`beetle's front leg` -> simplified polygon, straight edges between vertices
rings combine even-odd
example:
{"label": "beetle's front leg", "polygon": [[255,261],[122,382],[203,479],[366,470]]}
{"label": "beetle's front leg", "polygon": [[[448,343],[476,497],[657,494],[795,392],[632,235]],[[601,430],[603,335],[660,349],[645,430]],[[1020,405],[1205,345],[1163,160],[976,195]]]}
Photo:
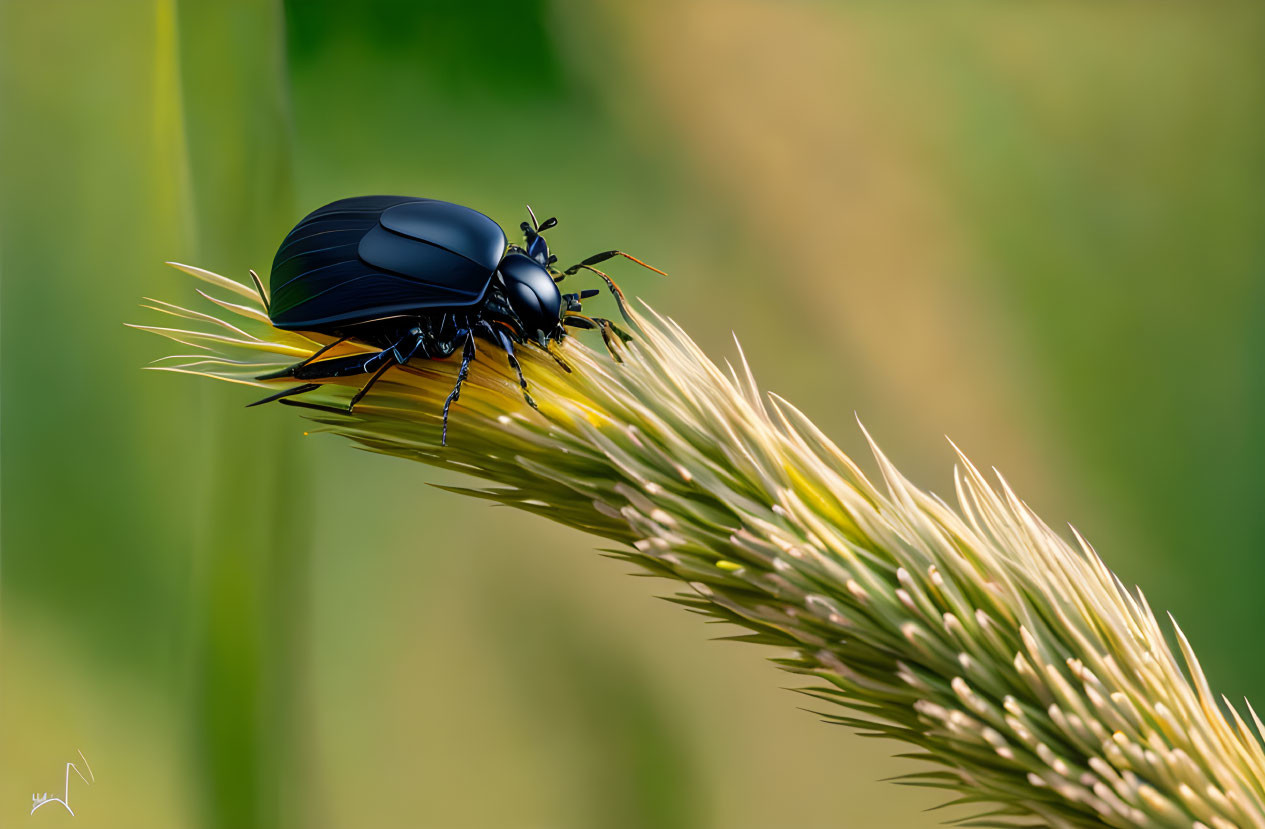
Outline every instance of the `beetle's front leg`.
{"label": "beetle's front leg", "polygon": [[592,317],[593,321],[597,323],[604,331],[608,331],[616,336],[624,343],[631,342],[633,338],[627,333],[620,328],[612,320],[602,317]]}
{"label": "beetle's front leg", "polygon": [[517,358],[512,340],[505,331],[485,320],[480,320],[480,326],[490,337],[495,342],[499,342],[505,351],[509,365],[516,373],[526,402],[535,410],[539,408],[528,392],[528,385],[523,374],[521,366]]}
{"label": "beetle's front leg", "polygon": [[455,386],[447,397],[443,406],[442,415],[441,446],[446,446],[446,438],[450,405],[459,399],[461,387],[468,376],[469,364],[475,357],[475,347],[473,333],[468,329],[463,330],[465,341],[463,348],[462,359]]}
{"label": "beetle's front leg", "polygon": [[619,350],[625,344],[631,341],[632,337],[625,332],[609,319],[601,317],[593,317],[593,321],[598,324],[607,350],[617,362],[624,362]]}

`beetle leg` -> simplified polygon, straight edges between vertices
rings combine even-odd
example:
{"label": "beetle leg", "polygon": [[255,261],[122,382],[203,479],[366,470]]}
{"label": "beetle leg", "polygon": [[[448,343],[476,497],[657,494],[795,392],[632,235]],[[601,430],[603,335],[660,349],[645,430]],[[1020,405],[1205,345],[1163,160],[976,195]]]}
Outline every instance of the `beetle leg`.
{"label": "beetle leg", "polygon": [[616,338],[612,334],[613,331],[622,334],[610,321],[603,318],[598,318],[594,321],[598,323],[606,348],[616,362],[622,363],[623,359],[618,350]]}
{"label": "beetle leg", "polygon": [[625,297],[622,291],[610,276],[593,266],[617,256],[622,256],[644,267],[662,275],[667,276],[665,272],[648,264],[637,258],[618,250],[610,250],[591,256],[555,275],[554,282],[560,282],[568,276],[573,275],[582,269],[594,272],[605,282],[615,298],[622,316],[632,325],[636,325],[627,310]]}
{"label": "beetle leg", "polygon": [[278,371],[258,376],[255,378],[260,380],[271,379],[276,379],[289,376],[294,376],[295,372],[316,360],[330,350],[348,339],[349,337],[345,336],[324,346],[299,363],[288,366]]}
{"label": "beetle leg", "polygon": [[384,364],[388,365],[402,363],[404,359],[399,351],[399,341],[392,345],[373,354],[363,360],[359,374],[378,370],[380,366]]}
{"label": "beetle leg", "polygon": [[632,341],[633,338],[609,319],[601,317],[593,317],[592,320],[605,330],[607,329],[625,343]]}
{"label": "beetle leg", "polygon": [[367,394],[372,387],[383,375],[389,369],[398,363],[387,362],[373,374],[369,381],[352,397],[347,406],[347,412],[352,412],[357,403]]}
{"label": "beetle leg", "polygon": [[[353,397],[348,403],[347,411],[352,412],[355,406],[369,391],[378,380],[384,375],[386,371],[395,365],[404,365],[420,350],[424,356],[429,357],[429,353],[424,344],[426,337],[425,333],[419,328],[414,328],[389,348],[371,357],[366,363],[366,371],[370,370],[368,366],[370,361],[382,359],[384,354],[394,358],[394,362],[386,358],[384,363],[371,378]],[[413,338],[412,344],[406,350],[402,350],[402,345],[409,336]]]}
{"label": "beetle leg", "polygon": [[622,362],[622,358],[615,349],[612,334],[616,336],[623,342],[629,342],[632,338],[608,319],[600,317],[589,317],[576,312],[568,312],[563,320],[563,324],[585,330],[600,330],[607,349],[617,362]]}
{"label": "beetle leg", "polygon": [[278,400],[294,395],[300,394],[320,388],[320,384],[314,384],[310,383],[299,386],[290,388],[251,403],[246,407],[252,407]]}
{"label": "beetle leg", "polygon": [[635,326],[636,324],[627,310],[625,295],[611,277],[604,272],[586,264],[581,263],[568,270],[568,273],[581,268],[594,272],[604,281],[614,297],[621,314],[630,324]]}
{"label": "beetle leg", "polygon": [[430,359],[432,355],[425,344],[426,338],[424,334],[419,333],[413,346],[406,356],[406,361],[420,352],[423,358]]}
{"label": "beetle leg", "polygon": [[[389,353],[397,364],[404,365],[413,355],[421,345],[423,335],[420,329],[415,327],[409,331],[380,354],[374,357],[381,358],[382,354]],[[411,336],[412,342],[405,353],[404,344]]]}
{"label": "beetle leg", "polygon": [[343,356],[294,367],[288,374],[302,380],[311,380],[352,376],[373,371],[380,367],[382,361],[390,357],[389,350],[374,353],[369,355],[359,354]]}
{"label": "beetle leg", "polygon": [[622,363],[623,359],[619,351],[625,343],[630,342],[632,338],[610,320],[602,317],[594,317],[593,320],[599,328],[608,351],[616,362]]}
{"label": "beetle leg", "polygon": [[442,414],[441,446],[446,446],[446,439],[449,410],[452,403],[458,400],[462,384],[467,378],[469,364],[475,355],[474,336],[467,328],[465,332],[466,339],[463,349],[461,364],[455,386],[446,399],[443,407]]}
{"label": "beetle leg", "polygon": [[346,409],[327,405],[307,402],[303,400],[286,398],[278,401],[282,405],[297,407],[339,415],[347,415],[350,413]]}
{"label": "beetle leg", "polygon": [[520,364],[516,356],[512,341],[505,333],[492,327],[485,322],[489,329],[500,342],[506,352],[509,364],[516,373],[526,401],[534,410],[539,408],[528,392],[528,385],[523,374]]}

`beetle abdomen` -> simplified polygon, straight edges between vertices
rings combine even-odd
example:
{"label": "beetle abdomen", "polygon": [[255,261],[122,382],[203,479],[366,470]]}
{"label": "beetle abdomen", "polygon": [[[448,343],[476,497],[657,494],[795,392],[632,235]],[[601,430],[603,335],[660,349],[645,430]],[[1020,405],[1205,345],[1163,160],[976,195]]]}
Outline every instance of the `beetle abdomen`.
{"label": "beetle abdomen", "polygon": [[471,209],[435,200],[393,196],[372,196],[339,200],[310,213],[287,236],[277,253],[270,278],[272,322],[278,327],[295,330],[326,328],[443,307],[466,307],[481,301],[505,247],[504,233],[491,219]]}

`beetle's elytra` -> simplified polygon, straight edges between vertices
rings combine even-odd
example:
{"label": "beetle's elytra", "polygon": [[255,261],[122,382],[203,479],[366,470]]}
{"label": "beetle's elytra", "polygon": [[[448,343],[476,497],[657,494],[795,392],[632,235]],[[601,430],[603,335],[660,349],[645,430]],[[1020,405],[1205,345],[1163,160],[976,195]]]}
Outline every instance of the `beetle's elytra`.
{"label": "beetle's elytra", "polygon": [[[562,295],[556,283],[582,269],[592,270],[605,280],[623,311],[623,294],[595,265],[617,255],[640,261],[619,251],[602,252],[560,272],[542,234],[558,223],[553,217],[539,224],[529,208],[530,221],[521,223],[526,245],[509,244],[502,228],[486,215],[467,207],[434,199],[394,196],[366,196],[337,200],[310,213],[284,238],[271,267],[268,312],[273,325],[281,329],[319,332],[338,339],[306,360],[260,379],[287,377],[308,380],[373,373],[347,406],[349,412],[389,368],[414,358],[435,359],[450,357],[460,346],[462,353],[457,382],[444,403],[441,442],[446,442],[449,407],[458,399],[479,335],[504,351],[517,374],[527,402],[534,407],[515,354],[515,345],[533,344],[543,349],[566,336],[565,326],[602,329],[604,336],[618,331],[609,320],[582,315],[581,300],[597,294],[596,289]],[[381,349],[373,354],[319,359],[330,347],[346,339],[356,339]],[[285,399],[319,387],[307,382],[250,404],[256,405]]]}

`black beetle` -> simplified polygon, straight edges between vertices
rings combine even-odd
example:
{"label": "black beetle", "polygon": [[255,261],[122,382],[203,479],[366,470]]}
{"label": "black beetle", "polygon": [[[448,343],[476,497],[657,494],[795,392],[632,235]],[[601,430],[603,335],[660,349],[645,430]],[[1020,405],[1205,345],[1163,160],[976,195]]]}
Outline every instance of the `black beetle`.
{"label": "black beetle", "polygon": [[[565,337],[565,325],[621,334],[608,320],[581,315],[580,300],[596,295],[596,289],[563,295],[555,283],[583,268],[601,275],[624,312],[622,293],[609,277],[592,266],[619,255],[651,267],[620,251],[601,252],[559,272],[542,234],[558,223],[554,217],[539,224],[528,206],[531,223],[522,222],[526,247],[507,243],[505,233],[492,219],[470,208],[436,199],[392,196],[366,196],[337,200],[310,213],[286,236],[276,254],[270,276],[271,297],[264,299],[273,325],[280,329],[317,332],[339,338],[304,361],[259,379],[286,377],[308,380],[371,373],[371,379],[350,399],[349,412],[389,368],[417,356],[430,359],[450,357],[460,345],[462,354],[457,382],[444,403],[441,443],[446,443],[448,411],[457,399],[475,353],[476,333],[502,348],[517,375],[528,403],[534,407],[513,346],[530,341],[549,352],[549,344]],[[327,350],[349,338],[380,348],[377,353],[318,360]],[[259,405],[317,389],[319,384],[295,386],[249,405]]]}

